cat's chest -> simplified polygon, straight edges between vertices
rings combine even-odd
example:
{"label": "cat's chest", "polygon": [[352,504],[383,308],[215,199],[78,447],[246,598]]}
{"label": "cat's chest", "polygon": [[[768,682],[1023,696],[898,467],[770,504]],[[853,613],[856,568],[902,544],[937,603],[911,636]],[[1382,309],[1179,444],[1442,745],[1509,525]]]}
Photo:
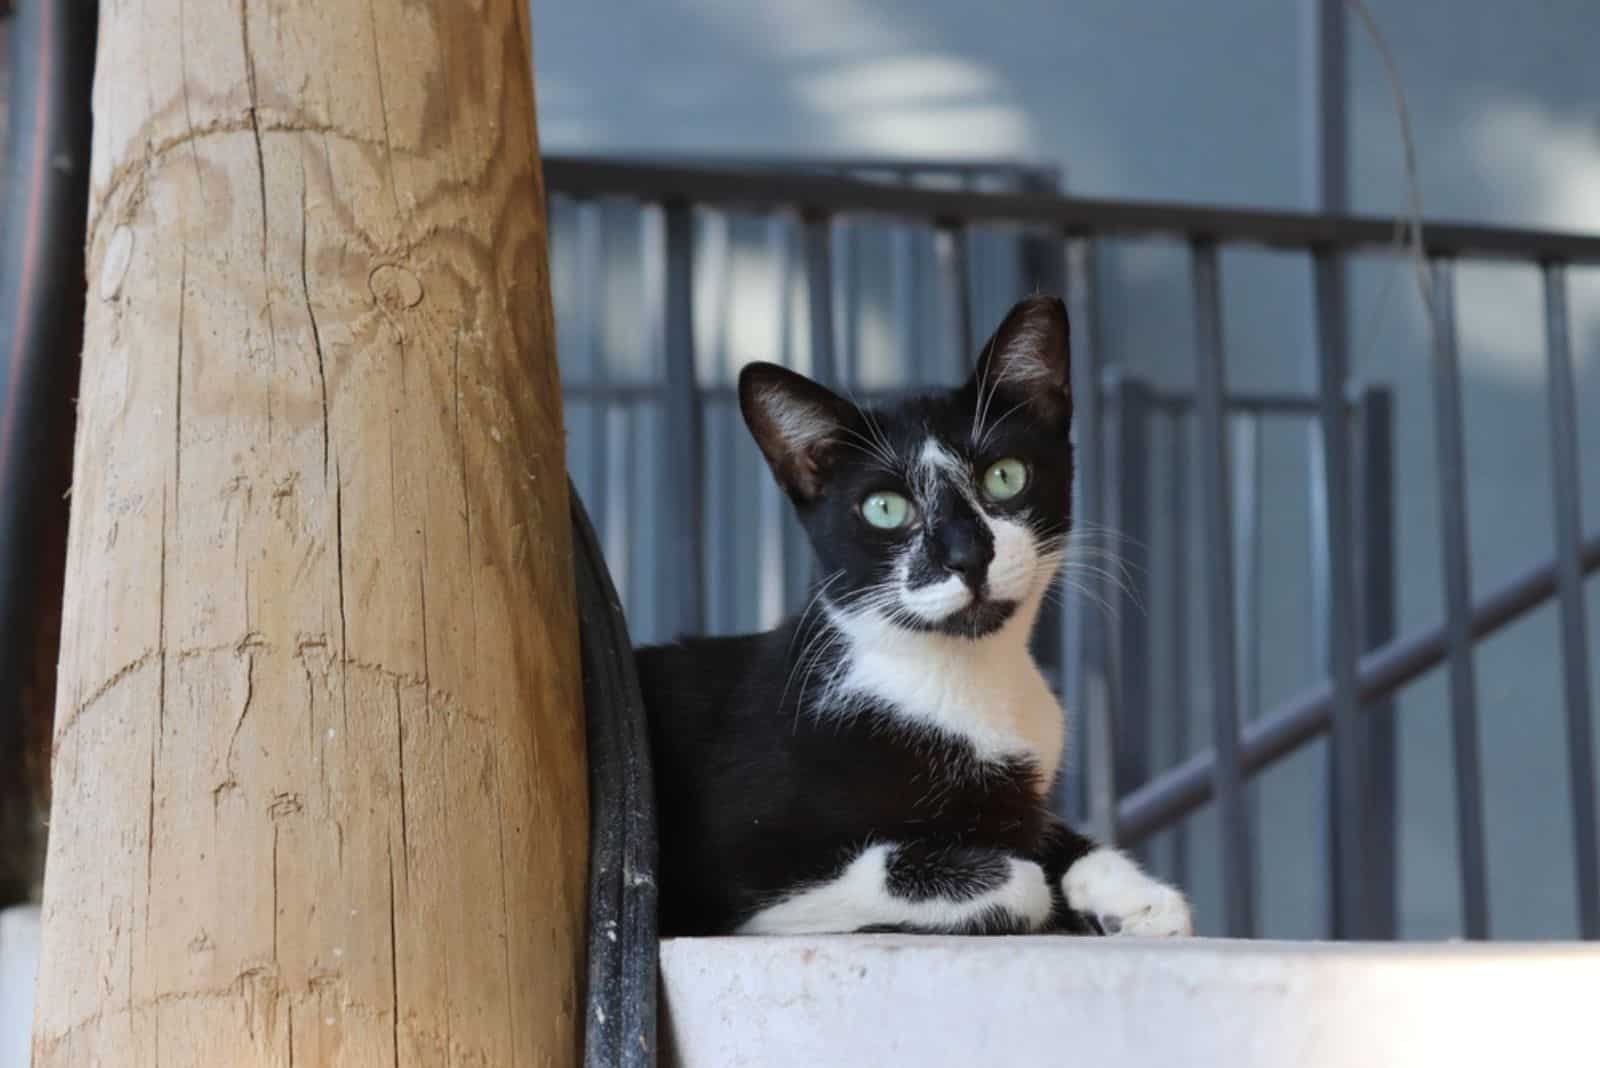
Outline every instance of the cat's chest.
{"label": "cat's chest", "polygon": [[837,685],[840,696],[865,698],[908,726],[932,728],[968,741],[979,759],[995,763],[1019,759],[1031,762],[1039,771],[1041,784],[1053,781],[1061,759],[1065,727],[1062,710],[1043,675],[1023,648],[1016,654],[980,650],[962,643],[932,639],[898,642],[883,647],[859,646],[849,652]]}

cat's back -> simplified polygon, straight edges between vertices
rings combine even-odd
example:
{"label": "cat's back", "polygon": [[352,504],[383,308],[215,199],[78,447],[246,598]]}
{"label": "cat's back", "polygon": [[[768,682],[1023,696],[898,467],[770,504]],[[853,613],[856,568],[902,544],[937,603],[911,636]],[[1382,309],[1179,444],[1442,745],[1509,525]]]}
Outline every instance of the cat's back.
{"label": "cat's back", "polygon": [[784,627],[777,631],[733,636],[684,638],[670,643],[639,647],[635,654],[643,698],[652,723],[680,734],[727,731],[755,708],[780,700],[787,664]]}

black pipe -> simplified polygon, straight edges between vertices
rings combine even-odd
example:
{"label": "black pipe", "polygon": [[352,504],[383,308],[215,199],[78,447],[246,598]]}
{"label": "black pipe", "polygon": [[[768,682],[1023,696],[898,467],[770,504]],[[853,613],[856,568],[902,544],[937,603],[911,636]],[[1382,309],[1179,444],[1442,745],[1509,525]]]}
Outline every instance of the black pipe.
{"label": "black pipe", "polygon": [[37,879],[38,791],[29,788],[44,782],[34,741],[43,736],[52,704],[67,510],[64,494],[71,481],[72,400],[78,378],[85,291],[84,258],[91,124],[90,104],[98,19],[98,4],[81,0],[31,0],[20,5],[10,20],[8,148],[3,222],[0,226],[0,906],[33,893]]}
{"label": "black pipe", "polygon": [[626,621],[597,538],[575,489],[569,485],[586,722],[590,801],[589,922],[584,1026],[585,1068],[647,1068],[657,1063],[657,836],[654,793],[647,722]]}

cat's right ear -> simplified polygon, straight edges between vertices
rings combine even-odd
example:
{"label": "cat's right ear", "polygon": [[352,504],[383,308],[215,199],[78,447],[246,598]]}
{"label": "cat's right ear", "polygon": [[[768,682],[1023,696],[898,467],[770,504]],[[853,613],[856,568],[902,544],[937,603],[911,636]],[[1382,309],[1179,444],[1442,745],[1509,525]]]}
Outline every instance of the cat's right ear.
{"label": "cat's right ear", "polygon": [[798,502],[814,501],[821,493],[830,461],[844,441],[855,413],[851,405],[831,391],[801,375],[771,363],[757,362],[745,366],[740,373],[738,387],[742,416],[780,484]]}

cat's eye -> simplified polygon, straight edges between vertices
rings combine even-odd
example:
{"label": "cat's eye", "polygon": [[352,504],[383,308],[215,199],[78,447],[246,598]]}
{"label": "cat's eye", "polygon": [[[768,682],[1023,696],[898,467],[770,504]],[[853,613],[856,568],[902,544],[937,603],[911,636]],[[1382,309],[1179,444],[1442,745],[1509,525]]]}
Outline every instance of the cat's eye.
{"label": "cat's eye", "polygon": [[1003,501],[1016,497],[1027,486],[1028,474],[1027,466],[1020,460],[1013,458],[1006,458],[991,464],[984,473],[983,482],[984,491],[992,500]]}
{"label": "cat's eye", "polygon": [[897,493],[886,491],[869,494],[862,502],[860,508],[863,518],[873,527],[884,530],[896,530],[904,527],[911,521],[913,514],[911,502],[905,497]]}

